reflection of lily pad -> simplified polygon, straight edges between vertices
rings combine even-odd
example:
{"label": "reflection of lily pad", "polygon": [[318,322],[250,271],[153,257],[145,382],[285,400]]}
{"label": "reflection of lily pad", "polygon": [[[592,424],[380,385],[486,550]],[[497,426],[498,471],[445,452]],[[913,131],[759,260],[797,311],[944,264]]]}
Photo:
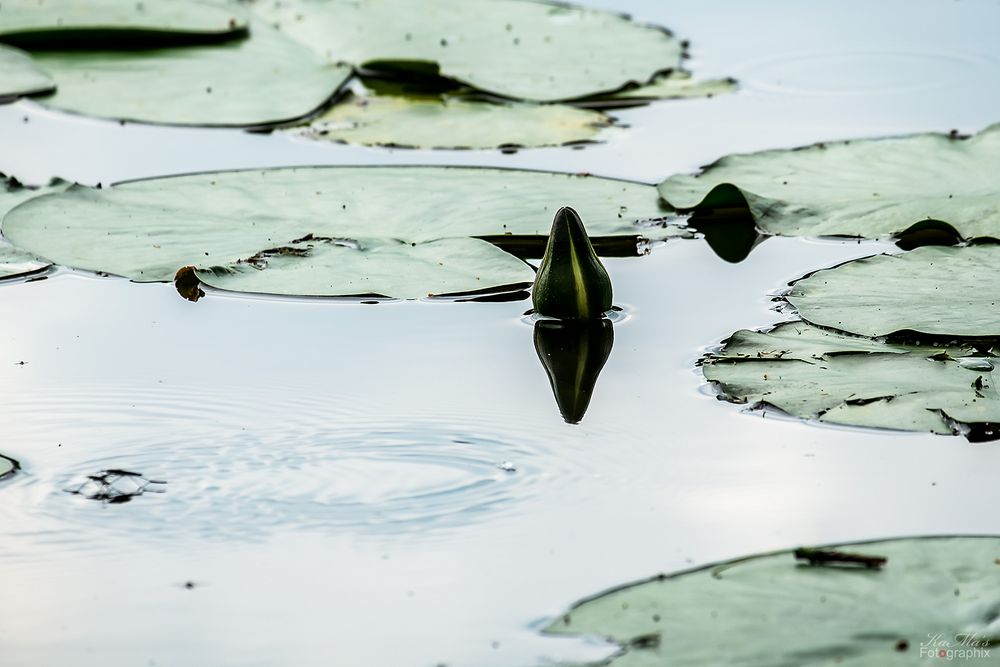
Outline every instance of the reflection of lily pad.
{"label": "reflection of lily pad", "polygon": [[1000,282],[997,266],[1000,261],[1000,244],[968,247],[923,247],[898,255],[884,255],[852,261],[831,269],[819,271],[795,283],[787,298],[804,319],[812,323],[862,335],[879,336],[902,331],[910,331],[937,336],[1000,337],[1000,308],[997,304]]}
{"label": "reflection of lily pad", "polygon": [[835,549],[888,558],[882,570],[845,566],[815,566],[797,562],[792,551],[763,555],[653,579],[616,589],[580,603],[546,629],[549,634],[604,636],[622,645],[622,651],[607,663],[616,667],[660,667],[664,665],[728,665],[734,667],[800,667],[838,664],[853,667],[879,667],[917,664],[928,657],[920,648],[932,637],[938,636],[958,649],[965,636],[967,648],[987,648],[1000,641],[997,612],[1000,607],[1000,537],[937,537],[894,540],[842,546]]}
{"label": "reflection of lily pad", "polygon": [[979,356],[973,348],[922,346],[884,343],[820,329],[799,321],[779,325],[766,334],[744,330],[734,333],[721,351],[706,358],[703,368],[706,379],[718,383],[723,393],[733,400],[758,405],[772,405],[796,417],[831,423],[947,434],[962,432],[974,441],[1000,438],[994,426],[1000,424],[1000,395],[997,391],[1000,374],[993,375],[998,358]]}
{"label": "reflection of lily pad", "polygon": [[612,122],[606,115],[563,105],[536,105],[521,103],[494,103],[447,96],[410,97],[378,95],[353,95],[334,106],[304,129],[293,131],[309,138],[359,144],[433,148],[494,148],[502,146],[551,146],[592,140]]}
{"label": "reflection of lily pad", "polygon": [[51,76],[36,65],[28,54],[18,49],[0,44],[0,102],[15,99],[19,97],[34,95],[50,92],[54,89],[55,84]]}
{"label": "reflection of lily pad", "polygon": [[30,48],[60,48],[87,45],[105,47],[123,45],[153,46],[168,43],[184,43],[219,40],[246,33],[246,20],[230,9],[206,3],[183,0],[130,1],[116,0],[4,0],[0,6],[0,41]]}
{"label": "reflection of lily pad", "polygon": [[0,454],[0,479],[4,478],[16,471],[19,467],[18,462]]}
{"label": "reflection of lily pad", "polygon": [[554,3],[504,0],[385,0],[375,3],[360,3],[350,0],[258,0],[251,5],[258,14],[333,61],[408,72],[416,68],[426,71],[429,64],[437,64],[440,75],[504,97],[541,101],[566,100],[614,91],[631,82],[646,83],[659,71],[679,67],[682,45],[665,30],[633,23],[624,15]]}
{"label": "reflection of lily pad", "polygon": [[831,142],[794,150],[775,150],[725,157],[695,175],[673,175],[659,186],[660,195],[677,209],[749,207],[759,226],[768,233],[784,235],[839,235],[879,238],[892,236],[929,217],[952,224],[964,237],[1000,237],[1000,186],[995,176],[1000,170],[1000,124],[989,127],[970,139],[960,139],[956,135],[928,134],[885,139]]}
{"label": "reflection of lily pad", "polygon": [[350,243],[316,239],[298,240],[269,253],[261,253],[255,258],[223,267],[196,271],[197,277],[207,285],[226,290],[256,293],[314,296],[345,295],[380,295],[401,298],[417,298],[497,287],[524,286],[533,280],[535,274],[527,264],[487,242],[471,238],[457,238],[413,244],[398,241],[366,240]]}
{"label": "reflection of lily pad", "polygon": [[39,101],[54,108],[95,116],[171,124],[258,126],[292,120],[307,115],[323,105],[351,74],[349,67],[329,65],[304,47],[266,25],[253,24],[251,38],[209,46],[194,46],[145,50],[95,51],[45,51],[34,54],[35,62],[54,77],[58,90],[52,95]]}
{"label": "reflection of lily pad", "polygon": [[[591,234],[623,237],[645,232],[657,238],[672,234],[667,228],[637,226],[636,222],[661,215],[659,202],[652,186],[586,176],[494,169],[415,167],[331,167],[214,173],[132,182],[101,189],[75,187],[63,194],[37,198],[10,212],[3,221],[3,234],[19,247],[67,266],[122,275],[138,281],[169,281],[182,266],[193,266],[202,270],[231,266],[267,251],[271,267],[300,272],[311,262],[325,273],[334,255],[345,251],[335,247],[337,241],[354,240],[373,250],[370,257],[425,258],[434,245],[400,254],[390,242],[420,243],[448,238],[536,236],[544,240],[555,211],[569,201],[586,217]],[[494,275],[482,274],[468,290],[507,285],[514,264],[504,264],[505,270]],[[346,278],[325,275],[308,279],[309,291],[322,284],[345,284]],[[485,249],[476,251],[485,268],[500,265],[485,257]],[[303,254],[294,248],[308,240],[316,247]],[[437,259],[454,267],[451,244],[447,254]],[[341,264],[347,270],[362,259],[348,253],[353,259]],[[207,283],[222,286],[223,278],[214,279],[202,274]],[[253,278],[273,285],[278,278]],[[424,291],[424,285],[405,288]]]}

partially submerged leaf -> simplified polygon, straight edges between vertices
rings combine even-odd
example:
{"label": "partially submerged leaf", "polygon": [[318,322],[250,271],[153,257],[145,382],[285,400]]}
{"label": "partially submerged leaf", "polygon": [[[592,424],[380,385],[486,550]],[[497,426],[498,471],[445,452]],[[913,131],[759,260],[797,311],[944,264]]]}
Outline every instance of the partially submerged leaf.
{"label": "partially submerged leaf", "polygon": [[[857,552],[888,558],[881,570],[797,564],[792,552],[773,553],[728,562],[628,585],[580,602],[545,629],[546,634],[603,636],[621,645],[623,650],[606,664],[616,667],[661,667],[665,665],[727,665],[733,667],[817,667],[836,664],[852,667],[878,667],[917,664],[942,648],[995,651],[1000,638],[997,615],[1000,604],[1000,537],[929,537],[836,546],[836,551]],[[933,645],[934,637],[949,643]]]}
{"label": "partially submerged leaf", "polygon": [[410,299],[499,287],[524,287],[534,278],[534,272],[524,262],[484,241],[471,238],[458,238],[412,244],[378,239],[364,239],[349,243],[313,239],[292,243],[276,252],[223,267],[197,270],[197,277],[205,284],[219,289],[244,292],[304,296],[376,295]]}
{"label": "partially submerged leaf", "polygon": [[659,185],[660,195],[678,210],[748,207],[761,229],[772,234],[792,236],[838,235],[871,238],[889,238],[928,218],[949,223],[966,238],[1000,237],[1000,185],[995,175],[1000,171],[1000,124],[993,125],[971,138],[961,138],[954,134],[925,134],[885,139],[829,142],[792,150],[776,150],[724,157],[695,175],[674,175]]}
{"label": "partially submerged leaf", "polygon": [[248,27],[245,18],[233,9],[204,2],[181,0],[126,1],[122,0],[4,0],[0,5],[0,41],[31,49],[73,48],[83,46],[97,47],[138,46],[147,48],[169,44],[218,41],[245,35]]}
{"label": "partially submerged leaf", "polygon": [[1000,337],[1000,308],[997,303],[1000,292],[1000,245],[989,244],[967,247],[923,247],[897,255],[883,255],[851,261],[831,269],[822,270],[794,283],[786,299],[797,308],[802,318],[812,323],[866,336],[879,336],[900,332],[912,332],[938,337],[960,337],[989,338]]}
{"label": "partially submerged leaf", "polygon": [[[0,280],[8,278],[17,277],[43,270],[51,264],[13,246],[0,238]],[[59,192],[65,190],[68,184],[58,181],[41,188],[30,188],[22,185],[13,179],[9,179],[0,174],[0,221],[10,209],[29,199],[48,193]]]}
{"label": "partially submerged leaf", "polygon": [[31,59],[30,55],[18,49],[0,44],[0,103],[12,100],[21,97],[41,94],[50,92],[55,89],[55,84],[51,76],[43,70]]}
{"label": "partially submerged leaf", "polygon": [[680,67],[682,44],[663,29],[639,25],[619,14],[562,4],[516,0],[385,0],[375,3],[360,3],[350,0],[258,0],[251,5],[256,13],[333,61],[423,75],[430,72],[503,97],[538,101],[568,100],[615,91],[630,83],[644,84],[661,71]]}
{"label": "partially submerged leaf", "polygon": [[27,275],[48,268],[50,264],[16,248],[11,246],[0,240],[0,280]]}
{"label": "partially submerged leaf", "polygon": [[0,479],[4,478],[16,471],[19,467],[18,462],[0,454]]}
{"label": "partially submerged leaf", "polygon": [[612,124],[611,119],[603,114],[563,105],[539,105],[511,102],[488,102],[447,95],[414,97],[365,94],[351,96],[336,104],[304,128],[290,131],[310,139],[362,144],[423,148],[463,148],[480,149],[514,146],[537,147],[591,141],[597,138],[600,132]]}
{"label": "partially submerged leaf", "polygon": [[[243,284],[285,283],[281,278],[261,277],[279,263],[284,271],[304,272],[311,260],[325,275],[300,278],[302,289],[283,284],[281,293],[308,293],[319,284],[346,285],[345,278],[328,275],[338,242],[380,243],[378,252],[336,263],[347,271],[377,255],[387,259],[394,242],[420,243],[452,238],[530,235],[544,239],[555,211],[569,201],[587,218],[591,234],[628,237],[643,232],[655,238],[672,234],[668,228],[638,226],[637,222],[660,216],[660,205],[652,186],[587,176],[511,170],[434,167],[328,167],[209,173],[125,183],[102,189],[74,187],[64,194],[37,198],[10,212],[3,221],[3,234],[18,246],[67,266],[125,276],[138,281],[171,281],[180,267],[194,266],[205,283],[222,286],[222,278],[204,274],[214,267],[226,267],[271,251],[312,244],[315,248],[306,254],[289,251],[283,259],[272,252],[264,258],[273,266],[254,278],[251,274],[225,278]],[[532,279],[509,262],[486,261],[482,244],[467,244],[488,269],[468,290],[506,285],[515,273],[519,282]],[[423,250],[397,250],[396,261],[412,262]],[[395,291],[417,289],[424,293],[425,287],[399,285]]]}
{"label": "partially submerged leaf", "polygon": [[847,425],[952,434],[972,428],[973,439],[985,439],[981,434],[1000,422],[1000,395],[996,389],[1000,376],[993,370],[999,359],[979,355],[974,348],[925,346],[887,343],[845,335],[797,322],[781,324],[766,333],[743,330],[734,333],[720,352],[711,355],[702,363],[706,379],[718,383],[723,393],[732,400],[753,405],[772,405],[795,417]]}
{"label": "partially submerged leaf", "polygon": [[95,116],[155,123],[218,126],[265,126],[298,119],[312,113],[324,104],[352,74],[349,67],[331,65],[305,47],[266,25],[253,24],[251,38],[215,45],[139,50],[47,51],[34,53],[35,62],[54,77],[57,88],[54,94],[38,101],[53,108]]}
{"label": "partially submerged leaf", "polygon": [[650,102],[656,100],[710,97],[737,91],[738,87],[737,80],[730,78],[702,80],[694,79],[690,72],[678,69],[659,74],[646,84],[629,86],[622,90],[606,95],[599,95],[577,103],[581,106],[599,108],[613,108],[621,106],[630,106]]}

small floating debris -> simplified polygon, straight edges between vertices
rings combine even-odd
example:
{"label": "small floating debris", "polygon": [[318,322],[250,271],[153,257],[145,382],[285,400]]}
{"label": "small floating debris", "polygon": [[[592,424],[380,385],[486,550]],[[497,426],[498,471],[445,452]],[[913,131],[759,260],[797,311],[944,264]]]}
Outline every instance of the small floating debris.
{"label": "small floating debris", "polygon": [[502,461],[504,462],[497,463],[496,467],[506,472],[511,473],[515,472],[518,470],[515,464],[509,461]]}
{"label": "small floating debris", "polygon": [[980,357],[965,357],[956,359],[956,360],[960,367],[969,370],[980,371],[984,371],[988,372],[994,370],[994,364],[988,359]]}
{"label": "small floating debris", "polygon": [[82,496],[86,499],[100,501],[107,504],[120,504],[128,502],[133,498],[148,493],[164,493],[166,489],[160,488],[168,482],[145,478],[141,473],[118,469],[108,469],[93,475],[88,475],[84,481],[74,488],[64,489],[70,494]]}

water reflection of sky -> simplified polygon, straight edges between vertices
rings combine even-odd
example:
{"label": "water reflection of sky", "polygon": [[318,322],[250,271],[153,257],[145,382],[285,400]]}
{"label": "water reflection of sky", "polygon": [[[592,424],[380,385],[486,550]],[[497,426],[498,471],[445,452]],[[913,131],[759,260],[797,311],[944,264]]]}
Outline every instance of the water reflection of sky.
{"label": "water reflection of sky", "polygon": [[[532,622],[606,586],[695,563],[800,544],[926,533],[996,533],[994,470],[1000,450],[953,438],[865,432],[748,415],[706,393],[692,363],[733,330],[775,322],[768,295],[808,270],[878,251],[882,246],[769,239],[739,265],[722,263],[703,243],[673,241],[644,259],[608,260],[618,303],[628,310],[586,418],[578,427],[563,424],[521,315],[528,303],[470,304],[395,303],[366,306],[215,295],[191,305],[165,285],[138,285],[65,273],[0,289],[0,448],[25,464],[25,474],[2,489],[0,636],[5,664],[432,665],[530,665],[541,655],[580,654],[577,643],[535,637]],[[972,132],[1000,119],[996,2],[768,3],[766,12],[747,3],[620,2],[616,6],[670,27],[694,43],[692,67],[699,76],[735,75],[745,83],[740,95],[660,104],[620,114],[633,128],[610,143],[581,150],[461,153],[353,149],[237,132],[121,126],[43,112],[25,103],[0,108],[0,170],[35,182],[55,175],[91,182],[227,167],[363,162],[489,164],[590,172],[653,181],[731,152],[845,137],[955,128]],[[131,465],[169,482],[167,493],[103,508],[59,491],[75,475]],[[401,488],[414,497],[437,491],[436,503],[482,506],[479,513],[436,523],[417,513],[399,533],[383,530],[377,508]],[[367,430],[438,453],[467,447],[447,465],[404,457],[397,446],[355,449]],[[513,474],[491,467],[505,459],[519,467]]]}

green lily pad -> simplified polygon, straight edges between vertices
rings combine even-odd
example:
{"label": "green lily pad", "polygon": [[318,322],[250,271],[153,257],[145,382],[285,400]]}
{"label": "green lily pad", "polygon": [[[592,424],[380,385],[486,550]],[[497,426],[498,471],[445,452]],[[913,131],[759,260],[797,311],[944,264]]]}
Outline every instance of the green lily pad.
{"label": "green lily pad", "polygon": [[246,18],[231,8],[185,0],[128,1],[124,0],[4,0],[0,7],[0,41],[30,49],[74,48],[84,46],[106,48],[120,46],[136,46],[151,47],[164,45],[217,41],[245,35],[247,30]]}
{"label": "green lily pad", "polygon": [[0,239],[0,280],[27,275],[48,268],[51,264],[39,259],[30,254],[8,245]]}
{"label": "green lily pad", "polygon": [[62,192],[69,188],[70,184],[58,179],[54,180],[48,185],[40,187],[31,187],[25,186],[15,179],[7,177],[0,172],[0,222],[7,212],[29,199],[43,195]]}
{"label": "green lily pad", "polygon": [[738,82],[731,78],[700,80],[694,79],[691,73],[684,70],[673,70],[656,76],[647,84],[629,86],[622,90],[606,95],[597,96],[578,103],[578,106],[590,108],[613,108],[647,103],[656,100],[698,98],[707,97],[734,92],[738,89]]}
{"label": "green lily pad", "polygon": [[[886,559],[881,569],[849,564],[814,565],[798,560],[819,550],[801,550],[765,554],[659,577],[615,589],[579,603],[544,630],[547,634],[603,636],[621,645],[622,651],[605,664],[617,667],[660,667],[664,665],[728,665],[732,667],[815,667],[838,664],[853,667],[880,667],[918,664],[938,657],[938,650],[995,650],[1000,637],[997,615],[1000,602],[1000,537],[927,537],[844,545],[822,550],[835,559],[856,553],[871,562]],[[952,659],[971,658],[974,654],[952,654]],[[932,644],[934,637],[951,645]]]}
{"label": "green lily pad", "polygon": [[412,299],[492,288],[524,287],[534,279],[534,273],[526,263],[485,241],[471,238],[445,239],[415,244],[379,239],[349,241],[314,239],[296,240],[274,251],[259,253],[256,257],[222,267],[197,270],[195,275],[205,284],[222,290],[270,294],[314,296],[349,295],[376,295]]}
{"label": "green lily pad", "polygon": [[421,0],[385,0],[375,3],[360,3],[349,0],[257,0],[251,6],[259,15],[334,62],[346,62],[386,71],[426,73],[430,72],[503,97],[537,101],[559,101],[612,92],[628,84],[649,82],[659,71],[679,68],[683,49],[680,43],[664,29],[639,25],[619,14],[561,4],[515,0]]}
{"label": "green lily pad", "polygon": [[1000,124],[996,124],[967,139],[954,134],[926,134],[884,139],[829,142],[792,150],[771,150],[758,153],[725,157],[694,175],[675,175],[660,184],[659,194],[677,210],[749,208],[759,227],[767,233],[790,236],[834,235],[881,238],[897,235],[923,220],[932,219],[949,223],[964,237],[1000,238],[1000,185],[994,175],[1000,171]]}
{"label": "green lily pad", "polygon": [[0,44],[0,102],[5,102],[22,97],[52,92],[56,85],[50,75],[37,66],[28,54],[18,49]]}
{"label": "green lily pad", "polygon": [[492,148],[508,146],[542,147],[592,141],[613,122],[604,114],[563,105],[537,105],[521,103],[494,103],[447,95],[414,97],[379,95],[352,95],[325,112],[305,128],[292,130],[296,134],[312,139],[369,145],[429,148]]}
{"label": "green lily pad", "polygon": [[911,332],[933,336],[987,338],[1000,337],[1000,312],[997,295],[1000,291],[1000,276],[996,268],[1000,262],[1000,245],[989,244],[969,247],[923,247],[897,255],[884,255],[852,261],[831,269],[819,271],[795,283],[787,297],[803,318],[812,323],[866,336],[880,336],[901,332]]}
{"label": "green lily pad", "polygon": [[[0,237],[0,280],[8,278],[17,277],[39,271],[49,267],[50,263],[12,246]],[[50,185],[40,188],[33,188],[25,187],[13,179],[7,179],[0,173],[0,221],[7,212],[19,204],[29,199],[43,194],[64,191],[69,185],[59,180]]]}
{"label": "green lily pad", "polygon": [[[169,281],[181,267],[195,266],[208,284],[235,290],[242,284],[270,292],[314,294],[325,284],[332,294],[357,294],[358,267],[398,262],[401,281],[406,267],[420,266],[437,248],[439,260],[469,278],[468,267],[456,259],[463,251],[474,252],[483,269],[458,292],[507,285],[514,274],[529,282],[531,278],[513,256],[504,262],[483,244],[419,246],[432,240],[481,237],[491,240],[537,238],[543,248],[555,210],[572,201],[595,235],[631,237],[643,232],[656,239],[674,234],[669,228],[637,226],[637,222],[663,214],[653,186],[587,176],[495,169],[431,167],[328,167],[211,173],[132,182],[101,189],[74,187],[63,194],[35,198],[6,214],[2,233],[17,246],[66,266],[121,275],[137,281]],[[400,281],[388,296],[431,293],[445,278],[435,278],[430,289],[424,284],[407,287]],[[264,252],[268,267],[256,275],[238,266]],[[352,240],[361,243],[365,258],[337,246]],[[298,276],[288,280],[263,276],[264,271]],[[342,268],[345,276],[332,276],[330,263]],[[305,280],[308,265],[323,273]],[[417,245],[403,254],[399,241]],[[241,268],[229,276],[218,267]]]}
{"label": "green lily pad", "polygon": [[16,471],[19,467],[18,462],[0,454],[0,479],[4,478]]}
{"label": "green lily pad", "polygon": [[214,45],[144,50],[94,51],[45,51],[34,54],[35,62],[54,77],[58,89],[54,94],[38,101],[53,108],[95,116],[155,123],[219,126],[264,126],[298,119],[320,108],[351,75],[350,68],[328,64],[306,48],[266,25],[253,24],[251,38]]}
{"label": "green lily pad", "polygon": [[821,329],[802,322],[783,323],[766,333],[743,330],[734,333],[721,350],[703,361],[704,377],[718,384],[725,396],[736,402],[774,406],[795,417],[847,425],[948,434],[962,433],[974,441],[1000,438],[1000,396],[996,389],[1000,375],[993,372],[1000,359],[978,353],[975,348],[884,343]]}

